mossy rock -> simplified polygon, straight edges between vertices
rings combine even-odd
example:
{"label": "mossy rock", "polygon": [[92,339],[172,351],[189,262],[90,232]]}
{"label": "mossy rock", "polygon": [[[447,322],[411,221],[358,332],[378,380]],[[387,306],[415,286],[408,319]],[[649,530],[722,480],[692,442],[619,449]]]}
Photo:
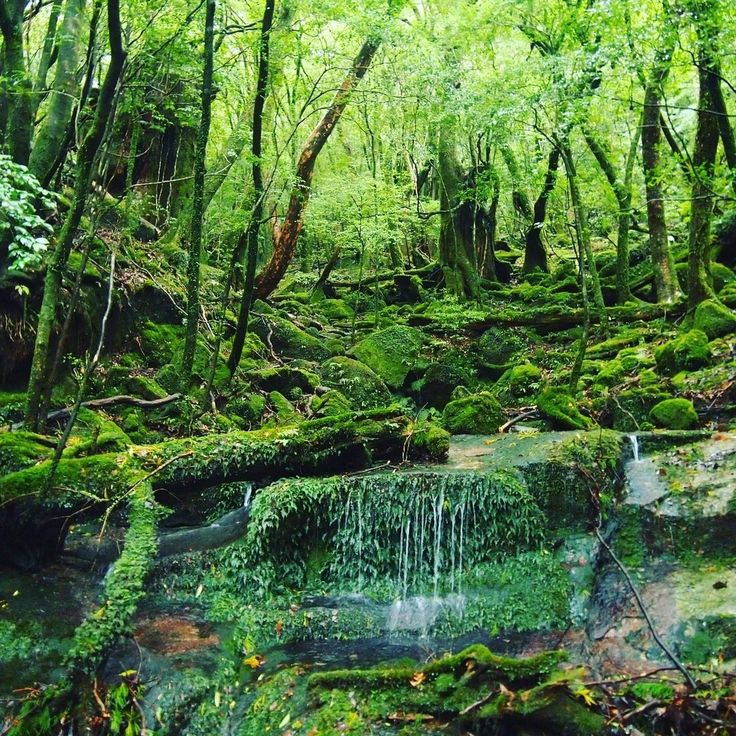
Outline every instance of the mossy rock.
{"label": "mossy rock", "polygon": [[636,346],[622,349],[617,355],[616,358],[620,363],[625,373],[629,374],[633,374],[645,369],[654,367],[656,363],[650,350],[643,346]]}
{"label": "mossy rock", "polygon": [[253,332],[266,343],[270,343],[279,357],[294,358],[301,358],[318,362],[323,361],[330,357],[331,353],[320,338],[302,329],[288,320],[278,316],[270,315],[253,318]]}
{"label": "mossy rock", "polygon": [[498,401],[488,392],[472,395],[449,402],[443,410],[442,421],[444,428],[453,435],[466,434],[484,435],[497,433],[503,419],[502,408]]}
{"label": "mossy rock", "polygon": [[166,397],[168,393],[155,379],[142,375],[131,375],[125,382],[124,387],[133,395],[148,400],[154,400]]}
{"label": "mossy rock", "polygon": [[592,346],[588,349],[587,353],[590,358],[598,358],[607,357],[615,355],[625,348],[637,345],[646,339],[647,333],[647,328],[627,328],[615,335],[603,341]]}
{"label": "mossy rock", "polygon": [[494,386],[492,394],[501,400],[508,399],[515,399],[533,395],[538,391],[542,378],[542,372],[538,367],[530,363],[522,363],[506,371]]}
{"label": "mossy rock", "polygon": [[55,443],[53,439],[32,433],[20,431],[21,432],[0,432],[0,477],[36,465],[39,461],[47,459],[53,454]]}
{"label": "mossy rock", "polygon": [[580,413],[575,400],[567,391],[559,387],[549,387],[538,394],[536,402],[539,410],[543,417],[549,421],[553,429],[572,430],[579,430],[588,429],[594,424],[591,420]]}
{"label": "mossy rock", "polygon": [[411,438],[410,453],[413,459],[434,462],[445,462],[449,453],[451,437],[450,433],[434,422],[426,421],[420,421],[415,424],[411,431]]}
{"label": "mossy rock", "polygon": [[478,340],[477,347],[480,363],[485,367],[492,367],[505,366],[515,357],[527,349],[528,343],[523,333],[519,330],[492,327],[485,331]]}
{"label": "mossy rock", "polygon": [[475,382],[467,371],[458,366],[443,362],[430,364],[418,385],[420,402],[441,411],[451,399],[453,393],[460,387],[470,388]]}
{"label": "mossy rock", "polygon": [[600,385],[609,387],[614,386],[620,383],[624,380],[626,373],[621,361],[617,359],[614,359],[606,362],[595,378],[595,382]]}
{"label": "mossy rock", "polygon": [[711,339],[724,336],[729,334],[736,333],[736,313],[723,304],[708,299],[697,306],[694,316],[693,324],[696,329],[701,330]]}
{"label": "mossy rock", "polygon": [[682,370],[696,370],[711,364],[712,354],[708,341],[708,335],[700,329],[693,329],[676,337],[655,349],[655,359],[659,370],[667,374],[672,375]]}
{"label": "mossy rock", "polygon": [[320,314],[324,316],[329,322],[348,322],[355,317],[355,312],[343,299],[325,299],[320,301],[317,308]]}
{"label": "mossy rock", "polygon": [[351,403],[343,393],[335,389],[331,389],[324,394],[314,399],[311,405],[312,410],[315,416],[319,417],[338,416],[342,414],[348,413],[353,410]]}
{"label": "mossy rock", "polygon": [[355,345],[352,352],[356,358],[370,367],[391,388],[398,389],[403,385],[409,373],[416,361],[424,341],[422,333],[418,330],[408,326],[397,325],[375,333],[365,338]]}
{"label": "mossy rock", "polygon": [[175,356],[180,353],[184,336],[184,330],[182,326],[167,324],[158,324],[147,320],[141,327],[138,332],[141,350],[144,357],[149,365],[159,368],[174,361]]}
{"label": "mossy rock", "polygon": [[719,291],[718,295],[719,299],[723,304],[732,309],[736,309],[736,282],[732,282],[727,284]]}
{"label": "mossy rock", "polygon": [[649,413],[655,405],[673,397],[668,392],[664,390],[659,382],[659,378],[654,375],[656,383],[648,385],[643,385],[640,379],[640,385],[609,396],[606,403],[606,412],[614,429],[623,432],[635,432],[643,429],[645,424],[649,422]]}
{"label": "mossy rock", "polygon": [[667,429],[678,430],[690,429],[696,427],[699,422],[699,418],[691,401],[684,398],[671,398],[663,401],[655,405],[650,412],[650,417],[653,423],[658,427]]}
{"label": "mossy rock", "polygon": [[728,284],[736,283],[736,273],[730,268],[718,262],[712,262],[710,269],[714,288],[716,292],[719,292]]}
{"label": "mossy rock", "polygon": [[275,414],[275,418],[269,423],[277,425],[290,425],[302,422],[303,418],[293,405],[284,395],[277,391],[273,391],[268,394],[268,402],[272,410]]}
{"label": "mossy rock", "polygon": [[321,365],[320,369],[323,385],[340,391],[356,409],[366,409],[377,408],[388,405],[391,400],[391,396],[386,385],[376,373],[367,366],[359,361],[346,357],[338,356],[327,361]]}
{"label": "mossy rock", "polygon": [[256,393],[252,393],[237,397],[228,402],[226,409],[228,414],[236,417],[240,419],[248,425],[252,425],[260,422],[267,405],[266,399],[261,395]]}
{"label": "mossy rock", "polygon": [[292,398],[305,393],[312,394],[320,382],[319,376],[302,368],[294,368],[290,366],[270,368],[247,372],[247,377],[254,385],[266,392],[277,391]]}

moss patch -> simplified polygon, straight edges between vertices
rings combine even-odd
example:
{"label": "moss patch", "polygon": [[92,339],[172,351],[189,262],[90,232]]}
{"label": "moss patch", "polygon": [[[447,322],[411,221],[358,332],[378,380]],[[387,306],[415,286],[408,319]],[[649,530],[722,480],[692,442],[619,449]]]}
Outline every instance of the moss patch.
{"label": "moss patch", "polygon": [[653,407],[650,413],[650,418],[655,425],[661,428],[677,430],[690,429],[696,427],[700,421],[691,401],[683,398],[674,398],[662,401]]}
{"label": "moss patch", "polygon": [[367,365],[390,387],[397,389],[402,386],[410,370],[416,361],[424,340],[422,333],[415,329],[407,326],[397,325],[373,334],[359,342],[352,350],[356,358]]}
{"label": "moss patch", "polygon": [[442,421],[444,427],[452,434],[496,434],[503,420],[501,405],[490,393],[485,392],[468,396],[449,402],[443,410]]}

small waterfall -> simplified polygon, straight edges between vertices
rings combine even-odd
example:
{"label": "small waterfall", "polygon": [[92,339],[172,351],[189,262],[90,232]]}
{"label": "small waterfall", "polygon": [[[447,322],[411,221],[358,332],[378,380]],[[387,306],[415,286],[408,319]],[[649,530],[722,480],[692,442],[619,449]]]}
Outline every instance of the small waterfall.
{"label": "small waterfall", "polygon": [[638,463],[641,460],[640,455],[640,449],[638,437],[636,434],[630,434],[629,439],[631,444],[633,456],[633,461]]}
{"label": "small waterfall", "polygon": [[436,621],[442,614],[451,613],[461,619],[464,612],[466,600],[463,595],[453,594],[444,597],[434,596],[415,596],[395,601],[389,609],[387,617],[387,630],[392,633],[416,633],[423,637],[428,635]]}

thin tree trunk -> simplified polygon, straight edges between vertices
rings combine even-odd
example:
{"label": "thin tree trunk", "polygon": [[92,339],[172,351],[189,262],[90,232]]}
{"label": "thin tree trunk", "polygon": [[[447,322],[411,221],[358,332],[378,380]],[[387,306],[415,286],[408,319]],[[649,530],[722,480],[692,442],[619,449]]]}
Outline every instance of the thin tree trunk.
{"label": "thin tree trunk", "polygon": [[336,94],[329,108],[310,135],[301,153],[296,168],[295,179],[285,217],[278,231],[279,235],[274,244],[274,251],[272,257],[257,277],[255,293],[258,298],[265,299],[274,291],[284,274],[294,255],[303,223],[303,215],[311,193],[311,183],[317,158],[339,121],[355,88],[367,72],[380,46],[380,39],[372,35],[365,43],[354,60],[350,70]]}
{"label": "thin tree trunk", "polygon": [[605,176],[616,198],[619,210],[618,216],[617,258],[616,267],[616,291],[618,304],[623,304],[631,297],[629,281],[629,250],[628,246],[631,221],[632,184],[633,168],[639,143],[641,126],[640,124],[632,138],[626,160],[623,180],[621,179],[605,149],[596,139],[592,132],[583,126],[583,134],[589,147]]}
{"label": "thin tree trunk", "polygon": [[28,427],[39,430],[45,421],[40,411],[47,383],[51,333],[54,325],[63,275],[73,244],[76,231],[82,218],[89,193],[96,155],[105,133],[109,112],[113,105],[118,82],[122,74],[126,56],[122,43],[119,0],[107,0],[109,33],[111,53],[109,65],[100,92],[94,120],[80,148],[76,163],[74,192],[71,205],[54,248],[46,273],[42,303],[39,313],[37,331],[29,382],[25,422]]}
{"label": "thin tree trunk", "polygon": [[190,384],[198,331],[200,302],[199,293],[200,267],[202,251],[202,235],[204,215],[204,195],[206,164],[206,153],[211,123],[211,110],[213,94],[214,42],[214,28],[216,0],[207,0],[204,39],[204,66],[201,102],[202,108],[195,155],[191,227],[188,251],[187,282],[187,321],[180,376],[181,386],[185,392]]}
{"label": "thin tree trunk", "polygon": [[533,213],[533,221],[528,229],[526,234],[525,253],[523,268],[523,273],[527,274],[537,270],[548,272],[547,254],[542,239],[542,230],[545,223],[549,198],[555,187],[560,157],[560,152],[556,146],[550,152],[542,191],[534,204]]}
{"label": "thin tree trunk", "polygon": [[228,365],[232,376],[239,365],[248,328],[249,318],[254,292],[260,230],[263,218],[265,193],[263,177],[262,154],[263,119],[270,75],[270,39],[275,8],[275,0],[266,0],[261,27],[258,76],[253,110],[251,154],[254,204],[248,226],[238,246],[239,251],[243,244],[247,249],[245,282],[239,310],[238,321]]}
{"label": "thin tree trunk", "polygon": [[81,48],[86,0],[67,0],[62,24],[60,29],[55,77],[43,124],[38,132],[30,159],[29,168],[40,181],[45,181],[53,165],[59,150],[65,138],[71,117],[74,97],[78,88],[77,71]]}
{"label": "thin tree trunk", "polygon": [[728,109],[721,85],[721,69],[719,60],[714,59],[708,70],[708,79],[707,79],[713,112],[718,121],[720,135],[727,163],[732,175],[731,182],[735,193],[736,191],[736,140],[730,119]]}
{"label": "thin tree trunk", "polygon": [[650,250],[657,300],[661,303],[672,303],[682,296],[676,276],[673,257],[670,250],[666,220],[664,187],[662,181],[661,141],[662,135],[661,118],[661,89],[668,75],[677,35],[676,29],[671,26],[672,22],[669,17],[665,19],[665,37],[662,49],[657,52],[653,68],[645,93],[641,133],[642,156],[646,192]]}
{"label": "thin tree trunk", "polygon": [[60,16],[62,7],[62,0],[53,0],[41,55],[34,85],[32,107],[34,118],[43,98],[46,89],[48,72],[51,64],[56,38],[58,20]]}
{"label": "thin tree trunk", "polygon": [[714,200],[713,179],[719,139],[722,129],[719,125],[713,91],[712,77],[718,73],[718,67],[712,51],[713,40],[711,34],[715,31],[709,22],[713,10],[712,3],[707,0],[701,4],[697,27],[699,46],[698,60],[699,80],[699,96],[697,126],[693,159],[694,181],[692,190],[688,266],[688,306],[694,309],[701,301],[715,297],[710,270],[711,226]]}
{"label": "thin tree trunk", "polygon": [[8,87],[8,93],[5,97],[9,106],[4,141],[10,156],[16,163],[27,165],[30,157],[33,126],[32,91],[32,83],[26,67],[23,26],[24,0],[1,0],[0,5],[0,23],[4,44],[4,73]]}

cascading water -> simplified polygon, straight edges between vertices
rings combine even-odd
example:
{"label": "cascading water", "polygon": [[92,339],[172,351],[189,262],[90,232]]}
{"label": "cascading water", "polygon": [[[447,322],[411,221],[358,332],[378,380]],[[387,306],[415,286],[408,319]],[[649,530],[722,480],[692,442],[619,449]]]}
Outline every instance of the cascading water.
{"label": "cascading water", "polygon": [[633,461],[638,463],[641,460],[640,455],[640,447],[638,437],[636,434],[630,434],[629,439],[631,444],[633,457]]}

